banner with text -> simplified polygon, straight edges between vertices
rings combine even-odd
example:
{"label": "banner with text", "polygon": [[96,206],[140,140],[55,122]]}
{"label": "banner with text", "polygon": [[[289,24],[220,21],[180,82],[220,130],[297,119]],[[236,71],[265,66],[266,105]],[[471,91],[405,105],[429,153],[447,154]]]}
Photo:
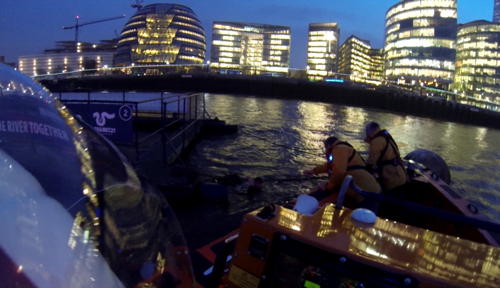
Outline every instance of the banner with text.
{"label": "banner with text", "polygon": [[69,104],[68,102],[67,106],[75,116],[80,118],[90,125],[97,131],[115,143],[126,144],[131,144],[133,140],[133,127],[132,123],[133,109],[133,105],[127,104]]}

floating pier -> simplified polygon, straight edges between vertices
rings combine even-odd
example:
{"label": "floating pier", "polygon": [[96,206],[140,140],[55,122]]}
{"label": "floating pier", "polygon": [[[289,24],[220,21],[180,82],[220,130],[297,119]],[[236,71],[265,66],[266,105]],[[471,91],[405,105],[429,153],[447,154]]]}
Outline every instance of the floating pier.
{"label": "floating pier", "polygon": [[[145,178],[150,184],[162,188],[172,194],[178,193],[179,198],[189,196],[197,182],[196,172],[173,164],[198,138],[209,136],[214,137],[237,132],[237,125],[228,125],[223,121],[209,116],[204,107],[204,95],[200,93],[187,93],[183,94],[162,92],[158,93],[140,94],[125,92],[104,93],[100,92],[72,93],[61,93],[58,98],[76,115],[115,144],[129,160],[141,177]],[[117,96],[122,99],[117,101]]]}

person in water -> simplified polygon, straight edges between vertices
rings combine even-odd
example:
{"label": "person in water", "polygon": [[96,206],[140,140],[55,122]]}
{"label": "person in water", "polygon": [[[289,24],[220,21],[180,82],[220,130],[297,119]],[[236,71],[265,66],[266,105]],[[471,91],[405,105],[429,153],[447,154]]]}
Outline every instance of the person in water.
{"label": "person in water", "polygon": [[218,183],[225,186],[233,186],[237,187],[240,192],[239,194],[244,194],[252,196],[258,193],[262,192],[264,185],[264,180],[260,177],[252,178],[248,178],[242,177],[235,173],[227,175],[215,177],[214,182]]}
{"label": "person in water", "polygon": [[257,177],[253,179],[251,179],[248,181],[249,185],[247,189],[247,194],[249,195],[253,195],[262,192],[264,184],[263,180],[261,177]]}
{"label": "person in water", "polygon": [[[308,176],[325,173],[328,173],[329,177],[328,182],[323,186],[314,191],[309,194],[319,201],[336,192],[347,175],[351,175],[355,184],[364,191],[379,193],[382,189],[372,174],[367,170],[366,165],[363,159],[350,143],[341,141],[333,136],[326,139],[324,143],[326,162],[310,170],[305,170],[303,173]],[[362,196],[349,189],[347,192],[346,205],[358,207],[367,206]]]}
{"label": "person in water", "polygon": [[376,176],[384,191],[388,191],[393,189],[406,183],[407,179],[406,173],[400,155],[398,146],[387,130],[381,129],[378,123],[374,122],[368,122],[365,127],[365,142],[369,144],[369,155],[367,161],[367,168]]}

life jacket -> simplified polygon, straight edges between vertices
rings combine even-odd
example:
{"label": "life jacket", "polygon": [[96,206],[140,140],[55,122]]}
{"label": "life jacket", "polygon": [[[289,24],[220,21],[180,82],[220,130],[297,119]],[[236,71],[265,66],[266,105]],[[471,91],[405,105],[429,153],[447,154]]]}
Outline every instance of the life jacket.
{"label": "life jacket", "polygon": [[[332,147],[326,157],[327,163],[330,164],[334,162],[335,159],[334,159],[332,151],[333,151],[333,148],[339,145],[344,145],[349,147],[352,148],[352,152],[348,159],[348,162],[347,171],[359,169],[363,169],[367,170],[367,169],[366,165],[350,165],[348,164],[352,161],[356,154],[356,150],[355,149],[352,145],[347,142],[339,142],[332,146]],[[328,173],[330,176],[332,172],[329,164],[328,168]],[[360,157],[363,162],[364,164],[364,158]]]}
{"label": "life jacket", "polygon": [[[399,149],[396,143],[392,137],[386,129],[380,131],[372,137],[371,136],[371,140],[376,139],[374,138],[382,137],[386,140],[386,144],[379,157],[376,162],[377,170],[382,170],[383,167],[387,165],[400,166],[404,165],[400,156]],[[394,151],[396,155],[393,159],[386,160],[382,160],[387,152],[389,145],[391,146]]]}

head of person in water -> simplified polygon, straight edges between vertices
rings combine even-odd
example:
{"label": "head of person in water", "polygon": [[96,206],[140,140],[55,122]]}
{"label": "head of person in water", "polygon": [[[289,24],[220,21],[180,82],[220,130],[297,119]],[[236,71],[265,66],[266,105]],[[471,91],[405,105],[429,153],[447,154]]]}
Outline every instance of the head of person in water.
{"label": "head of person in water", "polygon": [[247,193],[251,194],[259,192],[261,192],[263,188],[264,184],[264,182],[262,178],[261,177],[257,177],[255,178],[250,180],[250,184],[247,190]]}

